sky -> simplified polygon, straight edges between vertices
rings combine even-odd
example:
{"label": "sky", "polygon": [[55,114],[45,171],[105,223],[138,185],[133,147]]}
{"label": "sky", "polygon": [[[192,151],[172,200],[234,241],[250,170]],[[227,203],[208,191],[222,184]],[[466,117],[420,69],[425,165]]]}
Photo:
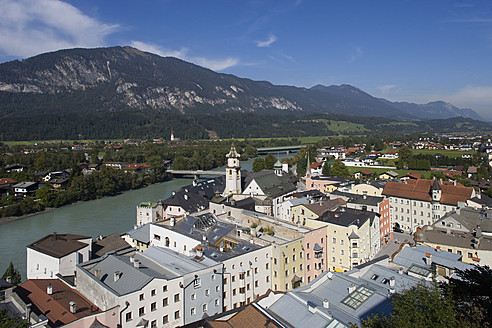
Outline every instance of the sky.
{"label": "sky", "polygon": [[317,84],[330,85],[350,84],[378,97],[394,101],[406,101],[420,103],[443,100],[461,108],[472,108],[487,120],[492,120],[492,1],[440,0],[253,0],[249,1],[179,0],[0,0],[0,62],[26,58],[45,52],[77,47],[87,48],[128,45],[163,56],[173,56],[219,72],[233,74],[240,77],[308,88]]}

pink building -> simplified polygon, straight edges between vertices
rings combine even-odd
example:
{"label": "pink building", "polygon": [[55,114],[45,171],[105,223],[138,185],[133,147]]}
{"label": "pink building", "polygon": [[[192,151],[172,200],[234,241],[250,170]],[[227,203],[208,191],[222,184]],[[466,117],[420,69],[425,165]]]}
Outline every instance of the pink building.
{"label": "pink building", "polygon": [[327,254],[326,245],[327,239],[327,227],[323,227],[308,232],[304,234],[304,241],[305,263],[305,282],[309,283],[312,281],[323,272],[327,270]]}
{"label": "pink building", "polygon": [[391,218],[390,209],[389,198],[386,198],[378,204],[378,212],[381,216],[380,217],[380,226],[381,246],[382,246],[388,242],[393,239],[392,221]]}

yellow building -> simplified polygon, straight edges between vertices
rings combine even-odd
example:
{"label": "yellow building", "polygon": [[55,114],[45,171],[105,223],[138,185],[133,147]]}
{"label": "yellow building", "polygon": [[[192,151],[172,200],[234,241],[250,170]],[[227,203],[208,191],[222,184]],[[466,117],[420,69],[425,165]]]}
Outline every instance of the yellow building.
{"label": "yellow building", "polygon": [[295,240],[287,242],[283,244],[273,245],[272,260],[272,289],[278,291],[288,291],[304,285],[304,262],[303,237]]}

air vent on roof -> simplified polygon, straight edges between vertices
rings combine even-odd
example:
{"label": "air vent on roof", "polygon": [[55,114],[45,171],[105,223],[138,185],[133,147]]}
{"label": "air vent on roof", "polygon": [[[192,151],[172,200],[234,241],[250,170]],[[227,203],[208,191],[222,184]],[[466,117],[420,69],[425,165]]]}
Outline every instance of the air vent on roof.
{"label": "air vent on roof", "polygon": [[70,312],[74,314],[77,312],[76,302],[72,301],[69,302]]}
{"label": "air vent on roof", "polygon": [[52,295],[53,289],[51,283],[49,283],[49,285],[47,287],[47,293],[48,295]]}

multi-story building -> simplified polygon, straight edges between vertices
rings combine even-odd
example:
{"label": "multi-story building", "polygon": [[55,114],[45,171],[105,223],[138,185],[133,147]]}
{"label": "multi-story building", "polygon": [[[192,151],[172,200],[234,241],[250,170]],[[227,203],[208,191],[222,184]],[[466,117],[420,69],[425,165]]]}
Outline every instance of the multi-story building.
{"label": "multi-story building", "polygon": [[331,211],[346,203],[344,199],[338,198],[337,199],[327,200],[320,200],[320,201],[308,204],[300,204],[292,207],[291,222],[295,224],[301,225],[305,225],[306,220],[309,219],[314,220],[318,218],[327,211]]}
{"label": "multi-story building", "polygon": [[272,286],[274,291],[287,291],[298,287],[304,285],[304,272],[305,266],[303,244],[303,237],[295,240],[290,241],[280,244],[273,244],[272,249],[273,254],[272,257]]}
{"label": "multi-story building", "polygon": [[323,272],[327,270],[327,266],[328,262],[327,257],[327,227],[325,226],[310,231],[304,234],[305,270],[305,282],[309,283],[315,279]]}
{"label": "multi-story building", "polygon": [[359,265],[367,262],[373,259],[377,251],[380,239],[379,214],[374,212],[362,211],[342,207],[334,211],[327,211],[321,217],[316,220],[307,220],[305,226],[313,228],[326,227],[327,239],[326,248],[327,268],[328,270],[341,272],[350,270]]}
{"label": "multi-story building", "polygon": [[465,187],[455,182],[454,183],[442,182],[435,180],[420,179],[416,180],[409,179],[403,183],[395,182],[387,182],[382,193],[390,199],[390,206],[392,213],[392,219],[395,226],[409,232],[413,232],[419,227],[426,225],[430,225],[442,217],[446,213],[457,209],[460,202],[465,203],[469,199],[475,197],[475,192],[473,188],[469,187]]}
{"label": "multi-story building", "polygon": [[425,226],[415,232],[414,237],[415,241],[419,243],[462,256],[462,261],[466,263],[480,265],[492,266],[492,211],[488,210],[476,209],[468,207],[464,207],[456,210],[445,215],[430,226]]}
{"label": "multi-story building", "polygon": [[161,220],[163,217],[163,208],[161,203],[155,202],[143,202],[137,206],[137,226],[141,226],[149,223]]}
{"label": "multi-story building", "polygon": [[46,236],[38,240],[27,246],[27,279],[44,279],[55,278],[57,274],[64,276],[74,276],[75,270],[77,264],[87,261],[91,258],[92,246],[92,238],[88,236],[84,236],[72,234],[58,234],[54,233]]}

